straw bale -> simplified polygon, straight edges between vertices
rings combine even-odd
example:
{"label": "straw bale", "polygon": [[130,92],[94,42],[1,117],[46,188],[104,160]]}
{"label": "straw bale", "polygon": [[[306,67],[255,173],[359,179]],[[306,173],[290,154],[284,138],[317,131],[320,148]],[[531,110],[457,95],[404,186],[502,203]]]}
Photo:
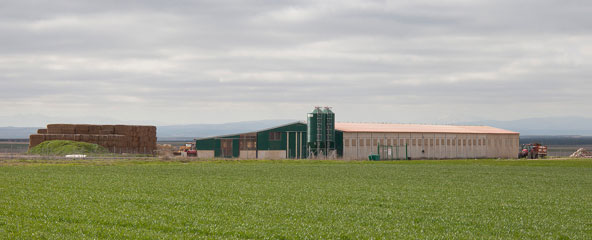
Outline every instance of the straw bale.
{"label": "straw bale", "polygon": [[108,141],[109,139],[109,135],[105,135],[101,134],[102,135],[96,135],[98,136],[98,140],[102,142]]}
{"label": "straw bale", "polygon": [[47,130],[49,134],[60,134],[62,131],[62,127],[63,129],[64,124],[48,124],[47,126]]}
{"label": "straw bale", "polygon": [[61,131],[60,134],[75,134],[75,128],[76,126],[72,124],[64,124],[60,127]]}
{"label": "straw bale", "polygon": [[100,130],[100,134],[106,135],[110,134],[114,134],[114,131],[112,130]]}
{"label": "straw bale", "polygon": [[98,125],[90,125],[88,126],[89,130],[88,133],[91,134],[100,134],[102,129],[102,126]]}
{"label": "straw bale", "polygon": [[108,142],[109,141],[117,141],[118,139],[118,135],[107,135]]}
{"label": "straw bale", "polygon": [[101,126],[101,130],[112,131],[116,130],[114,129],[114,125],[99,125]]}
{"label": "straw bale", "polygon": [[61,139],[62,140],[76,141],[75,140],[75,134],[62,134]]}
{"label": "straw bale", "polygon": [[89,132],[89,125],[85,124],[76,124],[78,125],[74,125],[75,133],[78,134],[88,134]]}
{"label": "straw bale", "polygon": [[80,137],[80,141],[87,142],[89,142],[91,138],[92,135],[85,134],[81,134]]}
{"label": "straw bale", "polygon": [[45,141],[45,135],[41,134],[31,134],[29,140],[29,149],[40,144],[41,143]]}
{"label": "straw bale", "polygon": [[132,129],[130,125],[115,125],[114,127],[115,131],[115,134],[128,135],[132,135]]}

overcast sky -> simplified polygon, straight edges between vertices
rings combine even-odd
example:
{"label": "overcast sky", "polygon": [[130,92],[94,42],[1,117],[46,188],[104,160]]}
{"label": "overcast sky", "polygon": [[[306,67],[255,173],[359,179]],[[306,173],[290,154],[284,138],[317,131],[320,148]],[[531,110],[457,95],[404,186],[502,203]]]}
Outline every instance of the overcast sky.
{"label": "overcast sky", "polygon": [[211,123],[271,119],[304,119],[314,105],[333,106],[338,121],[446,123],[479,120],[508,120],[532,117],[563,116],[592,117],[592,1],[508,0],[364,1],[281,1],[273,0],[251,1],[147,1],[94,0],[0,1],[0,126],[39,126],[54,122],[85,122],[163,124]]}

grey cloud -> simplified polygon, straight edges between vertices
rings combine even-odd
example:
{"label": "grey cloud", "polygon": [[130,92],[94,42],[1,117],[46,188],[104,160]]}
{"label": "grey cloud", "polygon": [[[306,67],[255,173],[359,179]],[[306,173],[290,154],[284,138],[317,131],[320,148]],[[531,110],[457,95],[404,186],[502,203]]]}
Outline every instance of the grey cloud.
{"label": "grey cloud", "polygon": [[[89,115],[99,112],[111,117],[127,120],[155,118],[158,122],[189,123],[226,119],[253,120],[262,118],[293,118],[301,116],[293,112],[304,111],[316,104],[334,105],[346,120],[365,121],[376,119],[407,121],[422,119],[443,120],[431,114],[448,115],[455,109],[462,109],[462,122],[486,117],[496,119],[515,119],[508,111],[520,111],[523,117],[565,114],[590,101],[592,52],[591,43],[592,4],[587,1],[460,1],[434,1],[207,1],[20,1],[2,4],[0,12],[0,107],[6,112],[21,114],[67,115],[72,111]],[[541,107],[523,110],[519,105],[547,106],[548,111],[541,113]],[[368,112],[374,110],[377,114],[370,119]]]}

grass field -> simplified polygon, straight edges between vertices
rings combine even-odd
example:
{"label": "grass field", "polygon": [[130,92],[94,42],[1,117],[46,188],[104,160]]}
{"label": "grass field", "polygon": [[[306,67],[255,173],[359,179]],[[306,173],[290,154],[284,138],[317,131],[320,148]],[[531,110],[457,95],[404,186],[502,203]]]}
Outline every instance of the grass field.
{"label": "grass field", "polygon": [[26,162],[0,165],[0,239],[8,239],[161,238],[232,238],[315,239],[399,238],[524,239],[592,239],[592,160],[451,160],[445,161],[344,162],[294,161],[158,162],[89,162],[82,164],[31,164]]}

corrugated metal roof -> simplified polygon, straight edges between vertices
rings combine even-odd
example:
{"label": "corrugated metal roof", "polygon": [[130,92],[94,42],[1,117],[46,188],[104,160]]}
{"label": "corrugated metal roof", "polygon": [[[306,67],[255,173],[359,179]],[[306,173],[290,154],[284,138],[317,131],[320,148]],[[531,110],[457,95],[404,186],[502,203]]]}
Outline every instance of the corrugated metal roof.
{"label": "corrugated metal roof", "polygon": [[454,133],[477,134],[518,134],[520,133],[507,130],[486,126],[468,126],[446,125],[433,125],[411,124],[394,124],[372,123],[338,123],[335,124],[336,130],[347,132],[376,132],[389,133],[393,132],[398,133]]}
{"label": "corrugated metal roof", "polygon": [[232,134],[228,134],[215,136],[211,136],[199,138],[195,138],[194,140],[203,140],[215,138],[221,138],[238,135],[243,135],[257,133],[259,132],[271,130],[277,128],[288,126],[296,124],[306,124],[306,122],[300,121],[294,121],[296,122],[292,122],[284,124],[277,126],[259,130],[255,131],[247,132]]}

